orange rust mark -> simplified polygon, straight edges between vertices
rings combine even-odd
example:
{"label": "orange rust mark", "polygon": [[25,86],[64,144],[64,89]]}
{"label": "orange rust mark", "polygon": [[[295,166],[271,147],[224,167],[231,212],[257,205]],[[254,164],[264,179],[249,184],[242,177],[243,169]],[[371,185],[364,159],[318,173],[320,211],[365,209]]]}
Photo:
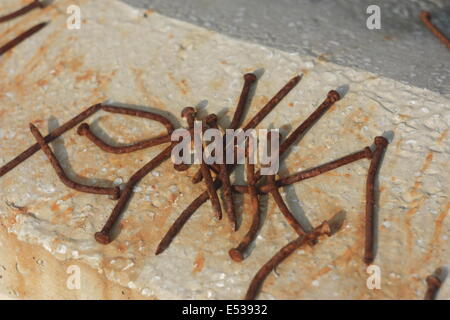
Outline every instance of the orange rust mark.
{"label": "orange rust mark", "polygon": [[81,75],[76,77],[76,82],[79,82],[91,79],[94,77],[94,72],[91,70],[87,70]]}
{"label": "orange rust mark", "polygon": [[219,64],[228,65],[228,62],[224,60],[223,60],[219,62],[221,63]]}
{"label": "orange rust mark", "polygon": [[169,33],[168,36],[169,39],[173,39],[174,37],[175,36],[171,33]]}
{"label": "orange rust mark", "polygon": [[426,198],[422,196],[422,198],[413,202],[413,207],[408,210],[406,214],[406,220],[407,240],[407,247],[409,252],[412,252],[413,246],[413,235],[411,222],[413,217],[423,205],[425,202]]}
{"label": "orange rust mark", "polygon": [[199,252],[196,256],[194,263],[194,267],[192,272],[195,273],[200,272],[203,270],[205,263],[205,258],[203,253],[201,252]]}
{"label": "orange rust mark", "polygon": [[63,215],[67,215],[73,212],[74,210],[74,208],[72,207],[67,208],[65,211],[64,209]]}
{"label": "orange rust mark", "polygon": [[50,207],[53,212],[59,212],[61,208],[59,206],[55,201],[51,206],[52,207]]}
{"label": "orange rust mark", "polygon": [[37,81],[36,84],[40,87],[42,87],[48,84],[48,80],[44,79],[41,79]]}
{"label": "orange rust mark", "polygon": [[293,107],[294,105],[294,103],[293,102],[289,102],[288,105],[289,107]]}
{"label": "orange rust mark", "polygon": [[305,76],[309,74],[309,70],[307,69],[302,69],[300,70],[303,75]]}
{"label": "orange rust mark", "polygon": [[270,99],[266,96],[260,96],[258,99],[258,103],[262,105],[266,104],[269,100]]}
{"label": "orange rust mark", "polygon": [[448,203],[447,203],[444,209],[439,215],[435,221],[434,223],[435,225],[434,231],[430,245],[430,249],[429,250],[424,258],[424,261],[427,262],[430,260],[434,252],[438,250],[435,250],[440,247],[440,236],[442,232],[442,229],[445,218],[449,215],[450,203],[450,202]]}
{"label": "orange rust mark", "polygon": [[442,143],[443,140],[445,140],[448,134],[448,128],[444,130],[444,131],[437,140],[437,143],[440,143],[438,144]]}
{"label": "orange rust mark", "polygon": [[403,139],[401,138],[397,141],[396,145],[396,149],[399,149],[401,144],[403,141]]}
{"label": "orange rust mark", "polygon": [[151,15],[155,12],[153,10],[149,9],[148,9],[144,11],[144,16],[146,16],[146,17]]}

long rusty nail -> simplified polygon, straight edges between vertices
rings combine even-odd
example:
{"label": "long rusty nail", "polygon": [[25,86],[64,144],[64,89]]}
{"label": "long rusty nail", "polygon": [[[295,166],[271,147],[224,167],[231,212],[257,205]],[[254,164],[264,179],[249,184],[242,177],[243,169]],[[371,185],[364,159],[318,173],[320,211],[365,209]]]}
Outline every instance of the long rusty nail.
{"label": "long rusty nail", "polygon": [[[228,218],[229,219],[233,229],[235,232],[237,229],[235,207],[234,205],[230,179],[225,162],[226,161],[222,161],[219,165],[220,170],[219,173],[219,177],[222,183],[224,198],[225,198],[226,210]],[[218,130],[217,120],[217,115],[211,114],[206,117],[205,121],[209,127]]]}
{"label": "long rusty nail", "polygon": [[247,140],[246,151],[246,169],[247,181],[249,192],[251,204],[251,210],[252,222],[250,228],[238,246],[229,250],[229,254],[232,259],[237,262],[240,262],[244,260],[244,255],[248,248],[251,242],[256,238],[257,232],[259,230],[261,217],[260,218],[259,202],[258,195],[256,190],[254,177],[255,169],[255,165],[249,161],[250,154],[249,147],[250,143]]}
{"label": "long rusty nail", "polygon": [[[209,195],[207,191],[204,191],[184,210],[169,229],[159,244],[155,255],[161,254],[170,245],[174,238],[181,230],[185,224],[198,208],[209,199]],[[267,105],[260,110],[250,121],[246,126],[246,130],[252,129],[258,125],[274,108],[287,94],[300,80],[302,76],[297,76],[292,79],[277,93],[275,97],[270,100]],[[217,190],[222,185],[220,179],[216,178],[214,185]],[[260,180],[260,175],[255,174],[255,181]],[[230,171],[235,168],[236,164],[230,166]]]}
{"label": "long rusty nail", "polygon": [[376,147],[369,167],[366,183],[366,205],[365,228],[365,246],[364,261],[366,264],[370,264],[374,261],[375,255],[374,241],[375,225],[375,214],[374,210],[375,204],[375,178],[380,166],[382,157],[385,150],[388,144],[388,140],[381,136],[376,136],[374,142]]}
{"label": "long rusty nail", "polygon": [[120,194],[120,187],[108,188],[98,187],[92,186],[88,186],[77,183],[68,178],[59,162],[51,149],[46,143],[38,128],[30,123],[30,130],[42,150],[46,155],[56,173],[62,182],[68,187],[84,193],[101,194],[110,195],[114,199],[118,199]]}
{"label": "long rusty nail", "polygon": [[437,276],[433,274],[433,275],[428,276],[426,279],[427,286],[427,290],[424,297],[424,300],[435,300],[438,292],[442,284],[442,283],[441,279]]}
{"label": "long rusty nail", "polygon": [[[315,111],[305,120],[281,143],[279,153],[281,158],[292,145],[308,130],[316,123],[319,119],[334,103],[340,99],[340,96],[338,92],[334,90],[328,91],[327,97]],[[261,176],[261,172],[257,171],[255,175],[258,180]]]}
{"label": "long rusty nail", "polygon": [[1,47],[0,48],[0,56],[15,47],[22,42],[45,27],[48,23],[49,22],[45,22],[38,24],[27,30],[18,36]]}
{"label": "long rusty nail", "polygon": [[82,123],[77,129],[77,133],[82,136],[84,136],[105,152],[117,154],[122,154],[129,153],[155,146],[165,143],[171,142],[171,136],[167,135],[153,138],[130,145],[126,146],[113,146],[108,144],[95,135],[90,129],[89,125],[86,123]]}
{"label": "long rusty nail", "polygon": [[[214,187],[214,183],[209,167],[205,162],[203,158],[204,154],[204,146],[202,142],[201,151],[200,168],[201,168],[203,179],[209,195],[213,209],[217,219],[220,220],[222,219],[222,211],[220,201],[215,188]],[[188,118],[188,123],[193,123],[195,120],[195,113],[190,112],[186,114],[187,120]],[[200,136],[200,132],[194,134],[200,142],[203,138]]]}
{"label": "long rusty nail", "polygon": [[431,15],[429,12],[425,11],[421,11],[420,16],[420,18],[427,28],[450,50],[450,41],[431,21]]}
{"label": "long rusty nail", "polygon": [[328,91],[327,97],[313,113],[297,127],[295,131],[290,134],[285,141],[283,141],[280,147],[280,154],[284,153],[287,149],[295,143],[299,138],[302,135],[315,124],[318,119],[337,101],[341,98],[338,92],[334,90]]}
{"label": "long rusty nail", "polygon": [[252,280],[246,294],[245,299],[248,300],[252,300],[256,298],[257,294],[263,283],[272,270],[273,270],[296,250],[306,244],[311,245],[315,245],[319,237],[323,235],[331,236],[331,229],[327,221],[324,221],[321,225],[315,228],[314,230],[307,234],[299,237],[286,245],[280,250],[265,264],[261,267]]}
{"label": "long rusty nail", "polygon": [[259,190],[261,193],[265,193],[269,192],[273,187],[278,188],[296,183],[297,182],[311,178],[340,167],[362,159],[372,159],[372,152],[369,147],[366,147],[362,150],[357,152],[343,157],[328,163],[309,169],[293,174],[287,177],[284,177],[276,181],[274,185],[265,185],[260,187]]}
{"label": "long rusty nail", "polygon": [[[82,112],[61,126],[51,132],[46,136],[44,138],[45,143],[47,144],[51,142],[89,117],[100,109],[101,105],[99,104],[95,104]],[[40,145],[37,142],[0,168],[0,177],[1,177],[13,169],[18,165],[30,157],[34,154],[40,149]]]}
{"label": "long rusty nail", "polygon": [[173,143],[166,148],[160,153],[130,177],[124,188],[118,201],[111,214],[101,231],[96,233],[95,236],[96,241],[102,244],[107,244],[111,242],[111,231],[128,202],[132,194],[134,188],[139,181],[143,178],[151,171],[159,165],[166,160],[170,158],[171,152],[175,144]]}
{"label": "long rusty nail", "polygon": [[42,1],[38,0],[35,0],[32,2],[18,10],[4,16],[0,17],[0,23],[6,22],[21,16],[37,8],[41,8],[41,9],[45,7],[45,5]]}
{"label": "long rusty nail", "polygon": [[255,128],[281,101],[294,87],[298,84],[302,77],[302,75],[298,75],[290,80],[286,85],[282,87],[279,91],[254,117],[247,123],[243,129],[245,131]]}
{"label": "long rusty nail", "polygon": [[256,82],[257,78],[255,74],[251,73],[248,73],[243,76],[244,80],[244,83],[239,100],[233,116],[232,120],[230,124],[229,129],[236,129],[240,126],[245,107],[247,103],[250,90],[252,85]]}

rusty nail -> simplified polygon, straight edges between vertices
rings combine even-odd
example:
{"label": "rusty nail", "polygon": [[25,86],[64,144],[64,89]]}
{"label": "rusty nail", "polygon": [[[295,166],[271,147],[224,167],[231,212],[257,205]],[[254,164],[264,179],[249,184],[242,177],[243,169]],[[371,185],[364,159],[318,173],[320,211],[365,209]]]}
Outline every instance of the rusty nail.
{"label": "rusty nail", "polygon": [[[204,147],[202,142],[201,153],[200,166],[202,173],[203,179],[208,192],[211,203],[217,219],[220,220],[222,219],[222,213],[220,201],[215,187],[214,188],[214,183],[209,167],[205,162],[203,158],[204,152]],[[188,123],[195,121],[195,113],[190,113],[187,115]],[[202,137],[200,137],[200,133],[197,133],[197,138],[201,141]]]}
{"label": "rusty nail", "polygon": [[[220,171],[219,172],[219,177],[222,183],[223,188],[223,192],[225,200],[227,214],[233,229],[235,232],[237,229],[236,216],[234,204],[233,200],[233,196],[231,188],[231,184],[229,175],[227,171],[227,166],[223,160],[219,167]],[[218,129],[217,120],[218,122],[217,115],[211,114],[206,117],[205,121],[209,127],[214,129]]]}
{"label": "rusty nail", "polygon": [[[95,104],[82,112],[50,133],[44,137],[44,141],[48,144],[63,134],[77,125],[96,112],[100,109],[100,104]],[[0,168],[0,177],[1,177],[13,169],[18,165],[30,157],[37,152],[41,148],[39,144],[35,143],[30,147]]]}
{"label": "rusty nail", "polygon": [[312,245],[316,244],[319,237],[323,235],[331,236],[331,229],[327,221],[325,221],[309,233],[305,235],[299,237],[286,245],[280,250],[265,264],[261,267],[252,280],[245,297],[246,300],[251,300],[255,299],[264,281],[270,273],[274,269],[297,249],[307,244]]}
{"label": "rusty nail", "polygon": [[426,279],[427,286],[427,290],[425,295],[424,300],[435,300],[438,292],[442,284],[441,278],[440,280],[438,276],[437,276],[433,274],[433,275],[428,276]]}
{"label": "rusty nail", "polygon": [[429,12],[425,11],[421,11],[420,16],[420,18],[427,28],[450,50],[450,41],[431,21],[431,15]]}
{"label": "rusty nail", "polygon": [[247,250],[251,242],[256,238],[257,232],[260,226],[260,216],[258,196],[255,185],[254,175],[255,171],[255,165],[249,162],[249,141],[247,141],[246,148],[246,169],[247,181],[249,192],[251,204],[251,210],[252,222],[249,230],[244,237],[237,247],[233,248],[229,250],[229,254],[232,259],[237,262],[240,262],[244,260],[244,254]]}
{"label": "rusty nail", "polygon": [[41,8],[41,9],[45,7],[45,5],[42,1],[38,0],[35,0],[32,2],[18,10],[4,16],[0,17],[0,23],[6,22],[13,19],[21,16],[31,11],[36,8]]}
{"label": "rusty nail", "polygon": [[43,22],[32,27],[21,34],[1,47],[0,50],[0,56],[15,47],[22,42],[43,28],[49,23],[47,22]]}
{"label": "rusty nail", "polygon": [[306,233],[302,226],[299,223],[292,214],[288,208],[281,195],[278,189],[275,185],[275,175],[269,175],[267,179],[268,179],[268,184],[270,187],[270,193],[278,207],[288,222],[295,231],[299,236],[303,235]]}
{"label": "rusty nail", "polygon": [[265,193],[270,192],[274,188],[278,188],[289,185],[304,180],[314,177],[337,168],[359,160],[364,158],[371,159],[372,157],[372,152],[369,147],[366,147],[362,150],[357,152],[343,157],[328,163],[309,169],[293,174],[287,177],[281,178],[274,183],[270,185],[268,184],[260,187],[258,192]]}
{"label": "rusty nail", "polygon": [[129,153],[165,143],[171,142],[170,135],[173,132],[174,128],[171,122],[165,117],[161,115],[146,111],[115,106],[111,106],[102,104],[101,109],[107,112],[122,114],[143,118],[159,122],[164,125],[167,130],[168,134],[164,136],[153,138],[127,146],[112,146],[108,144],[95,135],[90,129],[89,125],[87,123],[83,123],[78,127],[77,132],[80,135],[85,136],[102,150],[110,153],[119,154]]}
{"label": "rusty nail", "polygon": [[101,194],[110,195],[114,199],[119,199],[120,191],[119,187],[109,188],[98,187],[92,186],[88,186],[77,183],[68,178],[63,169],[52,150],[47,144],[44,139],[37,127],[30,123],[30,130],[42,150],[46,155],[56,173],[62,182],[68,187],[84,193]]}
{"label": "rusty nail", "polygon": [[111,242],[111,231],[116,222],[123,211],[129,200],[132,194],[134,186],[151,171],[156,167],[166,160],[170,158],[171,152],[175,144],[172,144],[166,148],[135,173],[131,176],[129,180],[126,184],[116,205],[107,221],[101,231],[96,233],[95,236],[96,241],[102,244],[107,244]]}
{"label": "rusty nail", "polygon": [[378,136],[374,138],[374,143],[376,147],[369,167],[366,183],[366,205],[365,228],[365,245],[364,262],[367,264],[371,264],[375,258],[374,243],[375,221],[374,222],[375,216],[374,208],[375,206],[375,178],[380,166],[383,153],[388,144],[388,140],[382,136]]}
{"label": "rusty nail", "polygon": [[282,87],[272,99],[251,119],[243,129],[245,131],[255,128],[281,101],[294,87],[298,84],[302,77],[302,75],[298,75],[290,80],[286,85]]}

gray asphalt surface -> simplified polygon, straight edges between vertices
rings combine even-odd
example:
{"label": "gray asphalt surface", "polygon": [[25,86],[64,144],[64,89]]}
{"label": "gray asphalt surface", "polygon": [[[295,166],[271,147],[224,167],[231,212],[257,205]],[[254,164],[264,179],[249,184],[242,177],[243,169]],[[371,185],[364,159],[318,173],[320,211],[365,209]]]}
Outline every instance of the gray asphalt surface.
{"label": "gray asphalt surface", "polygon": [[[323,55],[332,62],[373,72],[416,86],[429,89],[450,96],[450,51],[433,36],[423,25],[417,16],[422,9],[432,12],[433,22],[450,38],[450,0],[384,0],[380,1],[368,0],[189,0],[121,0],[138,8],[150,8],[161,14],[199,25],[233,37],[281,49],[285,51],[316,56]],[[366,26],[366,21],[369,15],[366,11],[367,7],[373,4],[379,5],[381,9],[381,30],[369,30]]]}

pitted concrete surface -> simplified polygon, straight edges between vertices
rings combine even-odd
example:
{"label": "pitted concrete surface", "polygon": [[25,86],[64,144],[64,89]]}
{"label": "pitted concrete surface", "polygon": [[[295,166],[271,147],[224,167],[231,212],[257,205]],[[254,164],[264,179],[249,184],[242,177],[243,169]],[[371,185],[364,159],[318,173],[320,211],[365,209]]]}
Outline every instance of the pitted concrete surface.
{"label": "pitted concrete surface", "polygon": [[[121,0],[138,8],[150,8],[164,15],[186,21],[230,36],[305,55],[322,56],[335,63],[372,72],[419,87],[429,89],[450,96],[450,52],[424,26],[418,17],[420,10],[427,10],[432,13],[433,21],[446,35],[450,37],[450,2],[443,0],[426,1],[422,0],[323,0],[319,1],[313,0],[189,0]],[[368,30],[365,22],[369,16],[366,12],[367,6],[376,4],[381,7],[381,30]]]}

